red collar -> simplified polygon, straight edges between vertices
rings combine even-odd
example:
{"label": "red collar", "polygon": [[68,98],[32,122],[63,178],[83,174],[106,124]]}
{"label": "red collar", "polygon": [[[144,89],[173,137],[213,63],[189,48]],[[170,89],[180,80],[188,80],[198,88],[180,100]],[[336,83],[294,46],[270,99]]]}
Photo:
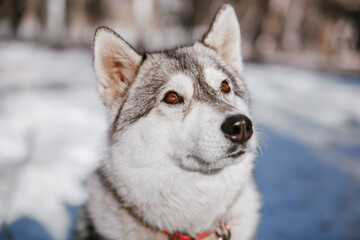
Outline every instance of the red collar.
{"label": "red collar", "polygon": [[171,234],[166,231],[163,231],[163,233],[169,237],[169,240],[201,240],[207,238],[213,232],[207,232],[199,233],[196,238],[197,239],[192,238],[191,236],[187,235],[177,232],[171,235]]}
{"label": "red collar", "polygon": [[[169,240],[202,240],[206,238],[214,232],[205,232],[199,233],[195,239],[188,235],[183,234],[178,232],[173,233],[175,234],[170,234],[169,232],[165,231],[162,232],[166,235],[167,235]],[[219,234],[216,230],[214,233],[220,238],[218,239],[226,240],[230,240],[231,236],[231,230],[229,225],[225,223],[224,225],[220,226],[220,229],[222,233]],[[226,232],[225,234],[223,233]]]}

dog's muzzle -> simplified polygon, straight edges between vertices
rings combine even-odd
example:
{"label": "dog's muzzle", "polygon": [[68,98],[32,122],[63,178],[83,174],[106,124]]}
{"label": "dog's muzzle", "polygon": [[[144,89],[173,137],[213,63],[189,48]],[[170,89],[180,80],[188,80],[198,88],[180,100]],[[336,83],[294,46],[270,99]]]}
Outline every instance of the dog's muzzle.
{"label": "dog's muzzle", "polygon": [[244,143],[250,139],[253,133],[253,126],[251,120],[247,117],[244,115],[240,114],[238,115],[234,115],[227,118],[225,120],[221,126],[221,129],[225,136],[227,138],[236,143],[244,144],[242,143]]}

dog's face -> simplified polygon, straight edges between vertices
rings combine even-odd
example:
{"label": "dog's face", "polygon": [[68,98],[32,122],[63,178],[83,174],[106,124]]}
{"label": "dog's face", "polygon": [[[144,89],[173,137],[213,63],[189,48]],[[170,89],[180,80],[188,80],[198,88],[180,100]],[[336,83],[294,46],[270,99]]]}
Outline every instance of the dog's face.
{"label": "dog's face", "polygon": [[112,144],[112,157],[130,161],[131,165],[141,168],[148,167],[163,167],[169,164],[189,171],[212,172],[219,170],[229,165],[236,164],[249,154],[254,154],[256,146],[253,127],[249,111],[247,90],[241,77],[242,63],[240,48],[240,32],[238,22],[234,10],[228,6],[224,6],[218,13],[209,31],[202,41],[190,46],[157,53],[139,55],[121,38],[112,31],[101,27],[96,34],[94,50],[95,69],[98,77],[100,91],[108,108],[112,127],[110,134],[110,140]]}

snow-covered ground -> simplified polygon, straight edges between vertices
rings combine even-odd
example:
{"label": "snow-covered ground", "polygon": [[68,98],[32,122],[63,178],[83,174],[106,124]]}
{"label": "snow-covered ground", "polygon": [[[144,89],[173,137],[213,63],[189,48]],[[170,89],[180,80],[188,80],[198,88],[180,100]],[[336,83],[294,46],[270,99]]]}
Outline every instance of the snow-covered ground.
{"label": "snow-covered ground", "polygon": [[92,59],[90,51],[78,50],[51,50],[28,44],[10,43],[1,43],[0,48],[0,176],[0,220],[9,223],[13,222],[25,216],[37,220],[57,239],[64,239],[69,225],[69,218],[67,207],[79,205],[83,202],[86,196],[82,183],[85,178],[93,169],[96,164],[101,151],[101,143],[106,131],[105,112],[97,93],[96,82],[92,69]]}
{"label": "snow-covered ground", "polygon": [[[97,165],[106,131],[105,110],[97,93],[95,76],[92,69],[91,51],[86,49],[57,50],[45,48],[32,44],[13,42],[0,42],[0,222],[1,226],[0,239],[69,239],[69,230],[73,227],[77,209],[87,196],[82,182]],[[253,110],[262,141],[262,153],[259,157],[255,174],[263,199],[263,216],[257,239],[360,239],[360,77],[347,77],[313,71],[274,65],[264,65],[247,63],[245,69],[245,78],[252,94]]]}

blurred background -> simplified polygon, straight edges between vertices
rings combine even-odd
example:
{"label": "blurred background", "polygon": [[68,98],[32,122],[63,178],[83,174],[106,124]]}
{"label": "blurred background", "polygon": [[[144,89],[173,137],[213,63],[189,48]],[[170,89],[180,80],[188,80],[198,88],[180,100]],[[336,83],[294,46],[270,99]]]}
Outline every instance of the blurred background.
{"label": "blurred background", "polygon": [[245,61],[244,77],[251,93],[254,116],[261,141],[255,174],[263,200],[262,219],[256,239],[360,239],[360,0],[241,0],[237,1],[187,0],[0,0],[0,240],[70,239],[78,212],[86,198],[85,179],[97,166],[106,136],[106,111],[97,92],[95,75],[92,68],[92,44],[94,31],[100,24],[113,28],[139,51],[160,50],[194,42],[202,37],[219,7],[226,1],[235,7],[241,25],[243,54]]}

